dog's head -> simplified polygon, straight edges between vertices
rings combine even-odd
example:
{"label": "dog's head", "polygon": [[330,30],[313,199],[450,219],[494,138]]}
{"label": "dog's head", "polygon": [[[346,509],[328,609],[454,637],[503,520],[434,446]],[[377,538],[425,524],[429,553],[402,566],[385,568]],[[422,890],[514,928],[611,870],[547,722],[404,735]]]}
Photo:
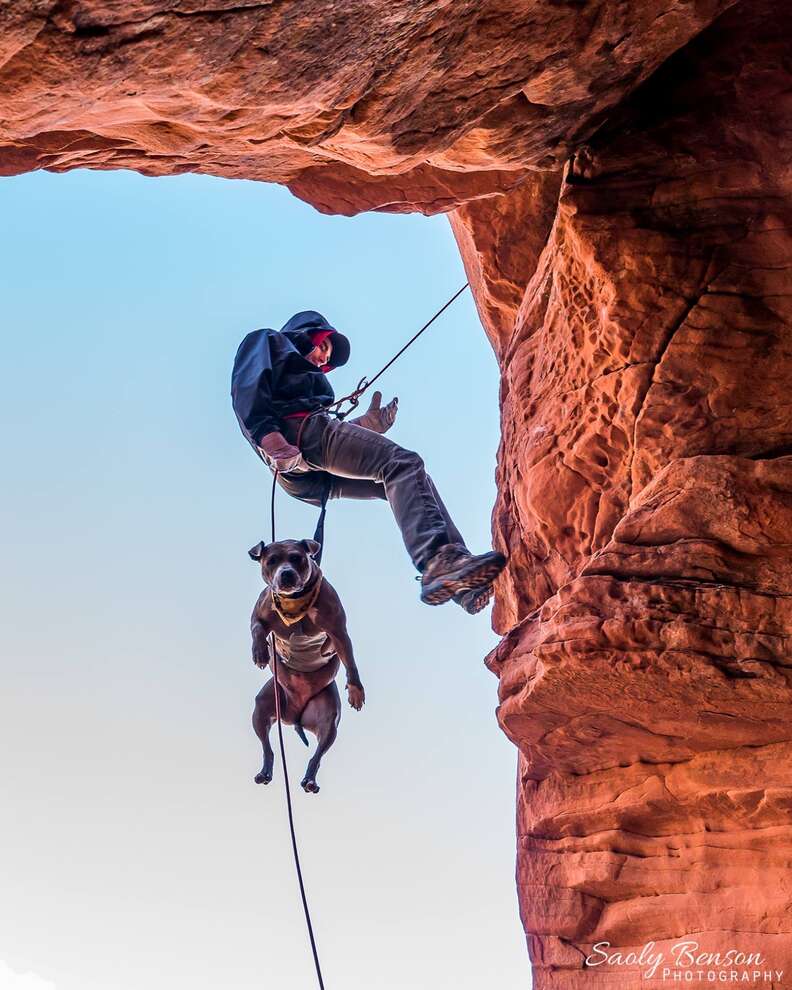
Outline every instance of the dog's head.
{"label": "dog's head", "polygon": [[318,565],[314,559],[320,550],[320,545],[312,540],[284,540],[267,545],[262,541],[248,551],[250,558],[260,562],[263,581],[278,594],[297,595],[307,586],[318,569]]}

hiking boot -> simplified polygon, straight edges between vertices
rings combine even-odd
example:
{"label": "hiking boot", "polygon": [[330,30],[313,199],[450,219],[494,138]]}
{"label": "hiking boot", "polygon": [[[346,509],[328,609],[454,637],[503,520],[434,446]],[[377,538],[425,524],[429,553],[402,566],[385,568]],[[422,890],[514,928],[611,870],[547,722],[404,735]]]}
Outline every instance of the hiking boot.
{"label": "hiking boot", "polygon": [[492,584],[488,584],[482,587],[469,589],[453,596],[453,601],[464,609],[470,615],[476,614],[485,608],[489,603],[493,594],[493,589]]}
{"label": "hiking boot", "polygon": [[489,584],[495,579],[505,566],[507,560],[503,554],[493,551],[479,555],[472,555],[462,544],[446,544],[434,555],[426,566],[421,579],[421,601],[428,604],[437,605],[446,602],[458,593]]}

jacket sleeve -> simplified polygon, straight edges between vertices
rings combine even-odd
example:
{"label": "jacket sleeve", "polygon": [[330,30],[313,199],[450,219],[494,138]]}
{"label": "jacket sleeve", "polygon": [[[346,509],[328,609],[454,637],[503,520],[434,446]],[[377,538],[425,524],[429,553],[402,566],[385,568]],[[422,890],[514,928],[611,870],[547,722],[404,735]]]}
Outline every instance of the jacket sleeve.
{"label": "jacket sleeve", "polygon": [[279,431],[281,427],[279,418],[273,407],[273,391],[277,384],[277,374],[291,345],[281,334],[272,330],[256,330],[246,336],[240,345],[235,358],[232,372],[231,393],[233,408],[243,434],[256,450],[261,437],[271,432]]}

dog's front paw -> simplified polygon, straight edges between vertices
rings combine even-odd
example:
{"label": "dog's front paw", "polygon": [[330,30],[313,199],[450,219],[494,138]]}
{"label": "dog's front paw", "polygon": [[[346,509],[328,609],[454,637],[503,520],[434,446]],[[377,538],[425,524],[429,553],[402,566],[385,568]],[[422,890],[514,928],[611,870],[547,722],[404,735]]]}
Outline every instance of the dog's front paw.
{"label": "dog's front paw", "polygon": [[253,654],[253,661],[256,666],[261,669],[266,669],[269,663],[269,657],[265,654]]}
{"label": "dog's front paw", "polygon": [[356,710],[360,710],[365,702],[365,693],[362,685],[347,683],[347,689],[349,704]]}
{"label": "dog's front paw", "polygon": [[256,774],[254,779],[255,783],[260,784],[269,784],[272,779],[272,771],[263,770]]}
{"label": "dog's front paw", "polygon": [[313,777],[305,777],[301,782],[302,787],[306,793],[319,793],[320,788]]}

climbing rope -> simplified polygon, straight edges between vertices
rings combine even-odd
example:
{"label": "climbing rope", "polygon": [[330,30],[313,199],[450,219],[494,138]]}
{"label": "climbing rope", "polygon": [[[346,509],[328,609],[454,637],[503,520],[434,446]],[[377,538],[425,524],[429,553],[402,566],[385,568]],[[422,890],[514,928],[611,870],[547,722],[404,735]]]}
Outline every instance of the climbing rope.
{"label": "climbing rope", "polygon": [[[324,990],[324,985],[302,873],[296,837],[290,788],[282,727],[282,721],[277,649],[275,645],[274,633],[270,632],[268,639],[270,658],[274,682],[276,717],[280,753],[285,789],[289,825],[293,855],[307,928],[317,977],[320,990]],[[275,516],[275,503],[276,485],[278,472],[274,471],[271,498],[271,524],[272,542],[276,541]]]}
{"label": "climbing rope", "polygon": [[[293,854],[303,908],[318,982],[320,990],[325,990],[301,868],[294,824],[293,811],[283,735],[277,653],[274,636],[271,631],[268,638],[270,658],[275,688],[275,703],[279,745],[284,781],[289,825]],[[371,379],[362,378],[352,393],[328,405],[313,411],[301,421],[296,444],[299,449],[303,429],[309,418],[321,412],[330,412],[342,421],[359,403],[361,397],[381,376],[470,285],[467,281]],[[271,530],[272,542],[276,542],[275,502],[278,471],[274,469],[271,496]],[[324,494],[321,503],[321,512],[315,538],[322,548],[325,511],[330,488]],[[348,402],[351,406],[342,413],[340,407]]]}
{"label": "climbing rope", "polygon": [[305,889],[301,868],[295,831],[292,805],[282,726],[277,650],[274,643],[274,636],[271,632],[269,639],[270,656],[275,684],[276,714],[279,744],[285,788],[291,841],[301,898],[315,967],[318,983],[320,990],[324,990],[324,984]]}
{"label": "climbing rope", "polygon": [[[302,435],[306,425],[312,417],[323,412],[330,413],[340,420],[345,419],[359,404],[360,398],[435,321],[470,285],[467,281],[403,346],[371,379],[365,377],[361,378],[357,386],[351,393],[325,406],[321,406],[310,412],[300,422],[295,445],[300,449]],[[326,495],[322,504],[322,513],[319,524],[323,527],[324,519],[324,511],[326,504]],[[347,410],[341,411],[340,407],[347,402],[351,405]]]}
{"label": "climbing rope", "polygon": [[[339,419],[343,419],[357,407],[360,399],[367,389],[373,385],[395,362],[470,285],[467,281],[404,345],[370,380],[364,377],[360,380],[356,388],[348,395],[316,411],[332,411]],[[350,402],[350,408],[342,413],[338,409],[346,402]]]}

